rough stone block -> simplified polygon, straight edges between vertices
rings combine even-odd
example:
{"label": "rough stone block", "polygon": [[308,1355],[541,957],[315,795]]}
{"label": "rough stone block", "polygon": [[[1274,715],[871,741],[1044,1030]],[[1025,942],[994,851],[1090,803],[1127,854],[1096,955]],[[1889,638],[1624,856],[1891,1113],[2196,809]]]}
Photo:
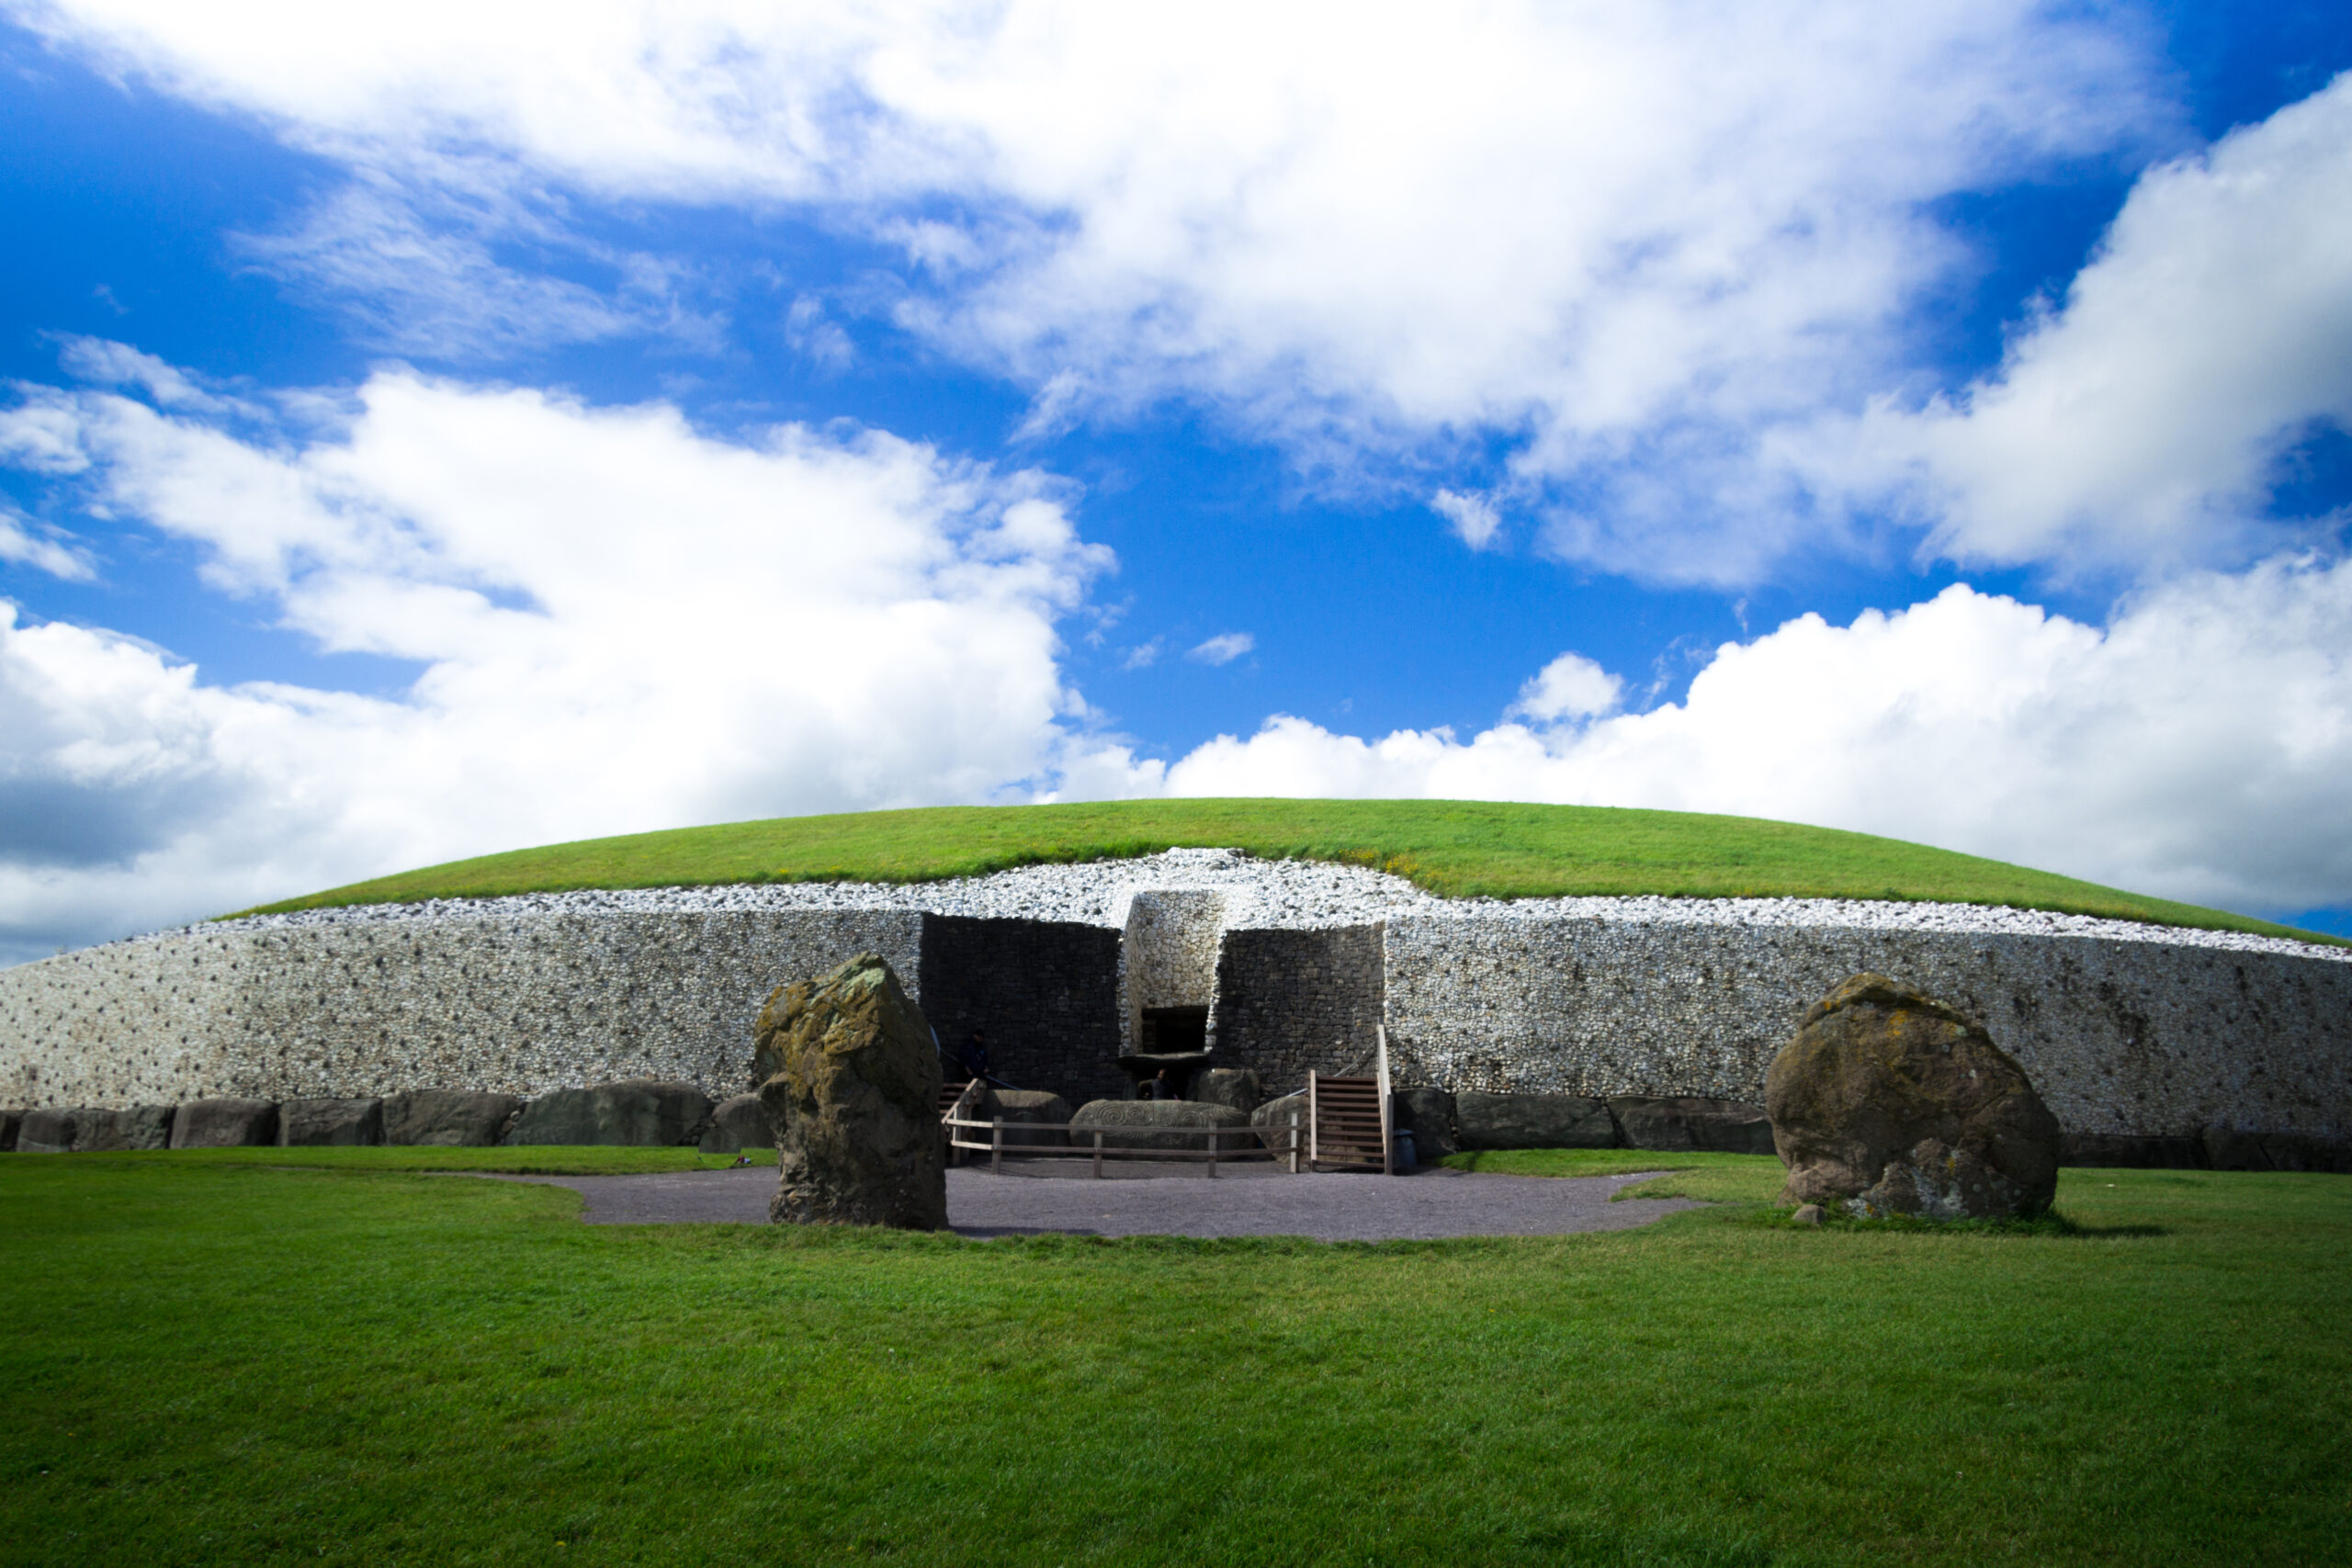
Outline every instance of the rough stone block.
{"label": "rough stone block", "polygon": [[687,1082],[633,1079],[551,1092],[526,1104],[503,1142],[513,1145],[568,1145],[671,1146],[698,1140],[710,1117],[714,1104],[701,1089]]}
{"label": "rough stone block", "polygon": [[428,1089],[385,1097],[380,1109],[383,1140],[387,1145],[481,1147],[496,1145],[522,1102],[516,1097],[505,1094]]}
{"label": "rough stone block", "polygon": [[153,1105],[119,1110],[87,1110],[77,1112],[78,1126],[75,1152],[100,1152],[165,1149],[169,1147],[176,1108]]}
{"label": "rough stone block", "polygon": [[1195,1073],[1187,1092],[1193,1101],[1227,1106],[1246,1113],[1253,1112],[1265,1098],[1258,1074],[1250,1068],[1207,1068]]}
{"label": "rough stone block", "polygon": [[2080,1168],[2203,1169],[2208,1162],[2200,1141],[2193,1136],[2143,1136],[2125,1134],[2069,1134],[2061,1138],[2061,1166]]}
{"label": "rough stone block", "polygon": [[1228,1106],[1182,1100],[1102,1100],[1082,1105],[1070,1118],[1073,1147],[1091,1148],[1093,1130],[1102,1129],[1105,1148],[1168,1150],[1172,1149],[1209,1152],[1212,1141],[1204,1136],[1154,1129],[1242,1129],[1231,1136],[1216,1139],[1216,1147],[1226,1152],[1255,1148],[1260,1141],[1249,1129],[1250,1116]]}
{"label": "rough stone block", "polygon": [[1250,1122],[1264,1147],[1286,1158],[1290,1149],[1290,1126],[1295,1116],[1299,1129],[1301,1159],[1306,1157],[1308,1111],[1306,1095],[1302,1092],[1284,1096],[1263,1103],[1251,1112]]}
{"label": "rough stone block", "polygon": [[297,1100],[280,1103],[278,1140],[282,1146],[367,1146],[383,1144],[382,1100],[379,1098]]}
{"label": "rough stone block", "polygon": [[1412,1132],[1418,1159],[1431,1164],[1461,1149],[1456,1120],[1456,1097],[1443,1089],[1424,1087],[1393,1090],[1391,1097],[1392,1125],[1396,1130]]}
{"label": "rough stone block", "polygon": [[[1067,1147],[1069,1134],[1062,1131],[1025,1131],[1023,1124],[1059,1124],[1071,1122],[1073,1113],[1068,1102],[1059,1096],[1046,1091],[987,1089],[976,1096],[967,1119],[988,1122],[1001,1117],[1006,1123],[1002,1146],[1008,1149],[1022,1147]],[[988,1141],[991,1134],[987,1131],[959,1129],[960,1135],[968,1141]]]}
{"label": "rough stone block", "polygon": [[2207,1166],[2215,1170],[2267,1170],[2273,1168],[2268,1153],[2258,1134],[2210,1127],[2201,1131],[2199,1139]]}
{"label": "rough stone block", "polygon": [[277,1125],[277,1107],[274,1101],[237,1098],[217,1098],[187,1102],[176,1108],[172,1123],[170,1148],[192,1148],[261,1146],[276,1143]]}
{"label": "rough stone block", "polygon": [[2260,1135],[2261,1144],[2273,1169],[2283,1171],[2352,1173],[2352,1144],[2340,1140],[2304,1134],[2267,1133]]}
{"label": "rough stone block", "polygon": [[736,1153],[747,1149],[775,1149],[777,1142],[775,1128],[763,1101],[757,1094],[743,1094],[722,1100],[714,1108],[708,1128],[700,1138],[699,1148],[705,1154]]}
{"label": "rough stone block", "polygon": [[940,1134],[938,1111],[943,1080],[930,1026],[881,955],[865,953],[816,979],[781,987],[770,995],[754,1027],[754,1057],[777,1066],[760,1091],[771,1115],[780,1125],[778,1189],[769,1211],[775,1223],[876,1224],[913,1230],[946,1227],[944,1141]]}
{"label": "rough stone block", "polygon": [[1607,1104],[1619,1123],[1624,1146],[1642,1149],[1770,1155],[1775,1152],[1770,1123],[1762,1106],[1741,1101],[1686,1097],[1611,1097]]}
{"label": "rough stone block", "polygon": [[0,1152],[16,1152],[25,1112],[20,1110],[0,1110]]}
{"label": "rough stone block", "polygon": [[77,1133],[77,1111],[67,1109],[33,1110],[26,1113],[18,1133],[17,1152],[31,1154],[64,1154],[72,1151]]}
{"label": "rough stone block", "polygon": [[1466,1090],[1454,1096],[1459,1146],[1467,1150],[1540,1148],[1603,1148],[1618,1146],[1620,1132],[1605,1100],[1562,1094],[1499,1094]]}

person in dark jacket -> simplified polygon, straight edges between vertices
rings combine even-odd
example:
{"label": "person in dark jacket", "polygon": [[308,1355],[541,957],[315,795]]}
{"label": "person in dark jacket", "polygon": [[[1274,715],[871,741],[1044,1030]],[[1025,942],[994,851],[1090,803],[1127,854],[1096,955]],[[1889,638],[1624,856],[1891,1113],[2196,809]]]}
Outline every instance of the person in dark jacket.
{"label": "person in dark jacket", "polygon": [[958,1054],[958,1062],[968,1077],[976,1079],[988,1077],[989,1060],[983,1032],[976,1028],[969,1032]]}

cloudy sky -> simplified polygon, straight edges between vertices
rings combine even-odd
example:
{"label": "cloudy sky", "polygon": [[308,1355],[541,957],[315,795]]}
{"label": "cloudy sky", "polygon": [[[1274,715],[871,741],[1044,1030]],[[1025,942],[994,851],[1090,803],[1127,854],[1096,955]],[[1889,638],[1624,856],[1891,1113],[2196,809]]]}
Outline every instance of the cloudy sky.
{"label": "cloudy sky", "polygon": [[2340,5],[1861,4],[1244,5],[619,3],[350,5],[0,0],[0,962],[429,862],[537,842],[769,815],[935,803],[1202,794],[1479,796],[1740,812],[1882,832],[2343,931],[2352,913],[2352,15]]}

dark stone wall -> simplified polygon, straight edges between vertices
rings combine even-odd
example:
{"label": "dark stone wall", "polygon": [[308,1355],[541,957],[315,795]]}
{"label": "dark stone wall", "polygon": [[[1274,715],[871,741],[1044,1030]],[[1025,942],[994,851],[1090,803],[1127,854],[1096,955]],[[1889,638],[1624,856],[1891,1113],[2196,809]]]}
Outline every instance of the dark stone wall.
{"label": "dark stone wall", "polygon": [[988,1035],[993,1075],[1020,1089],[1049,1090],[1076,1106],[1091,1100],[1123,1098],[1128,1079],[1115,1063],[1120,1043],[1117,973],[1120,934],[1116,930],[1077,923],[925,915],[921,941],[921,1007],[950,1052],[977,1026]]}
{"label": "dark stone wall", "polygon": [[1211,1021],[1213,1048],[1221,1066],[1255,1067],[1270,1098],[1303,1087],[1308,1070],[1328,1075],[1371,1072],[1383,1011],[1383,928],[1374,925],[1311,930],[1230,930],[1225,932],[1218,961],[1216,997]]}

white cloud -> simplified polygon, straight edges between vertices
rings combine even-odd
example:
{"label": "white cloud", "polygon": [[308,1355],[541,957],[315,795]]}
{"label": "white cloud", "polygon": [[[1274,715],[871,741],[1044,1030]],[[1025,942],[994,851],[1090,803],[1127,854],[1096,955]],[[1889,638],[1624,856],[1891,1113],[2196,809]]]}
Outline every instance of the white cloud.
{"label": "white cloud", "polygon": [[1222,666],[1251,652],[1255,647],[1254,635],[1247,633],[1226,633],[1210,637],[1190,650],[1187,656],[1191,660],[1214,666]]}
{"label": "white cloud", "polygon": [[[1843,628],[1807,615],[1750,642],[1722,647],[1679,705],[1549,728],[1506,722],[1462,742],[1448,730],[1400,731],[1369,741],[1281,715],[1250,738],[1219,737],[1165,769],[1129,766],[1129,791],[1191,795],[1405,796],[1514,799],[1723,812],[1834,826],[1924,841],[2141,890],[2234,908],[2281,912],[2352,901],[2352,565],[2276,559],[2243,575],[2194,575],[2130,604],[2105,631],[1962,586],[1894,615],[1869,612]],[[1562,666],[1560,717],[1599,698],[1606,677],[1586,661],[1562,660],[1530,684],[1540,704]]]}
{"label": "white cloud", "polygon": [[96,569],[85,551],[0,505],[0,561],[28,566],[66,581],[87,581],[96,580]]}
{"label": "white cloud", "polygon": [[1555,658],[1522,687],[1510,713],[1544,724],[1589,718],[1608,713],[1619,705],[1623,694],[1623,681],[1588,658],[1569,651]]}
{"label": "white cloud", "polygon": [[1473,550],[1482,550],[1495,541],[1501,525],[1500,513],[1491,499],[1486,496],[1440,488],[1430,498],[1431,508],[1449,521],[1457,536]]}
{"label": "white cloud", "polygon": [[1132,671],[1148,668],[1156,663],[1163,650],[1164,638],[1155,637],[1130,649],[1120,665],[1123,670]]}
{"label": "white cloud", "polygon": [[0,420],[0,450],[40,461],[87,503],[196,542],[220,587],[258,598],[317,646],[416,661],[414,685],[390,700],[262,684],[213,689],[154,649],[101,630],[0,624],[0,934],[106,934],[413,864],[524,843],[790,812],[987,798],[1048,772],[1073,747],[1055,626],[1110,558],[1075,535],[1054,481],[960,464],[876,432],[831,437],[787,426],[741,443],[702,436],[666,405],[597,410],[533,391],[492,390],[388,371],[366,383],[327,433],[256,441],[111,392],[37,389]]}
{"label": "white cloud", "polygon": [[[1642,6],[1498,4],[1468,10],[1361,4],[1123,6],[1025,0],[978,9],[958,4],[462,6],[427,1],[392,12],[228,1],[198,8],[150,0],[17,1],[17,15],[54,39],[201,103],[258,115],[295,143],[346,161],[361,191],[554,187],[591,200],[775,204],[901,248],[910,273],[897,319],[1034,389],[1034,430],[1175,394],[1208,401],[1336,479],[1376,485],[1507,437],[1521,483],[1544,501],[1551,552],[1657,577],[1737,581],[1826,528],[1775,442],[1910,379],[1918,357],[1908,310],[1954,278],[1965,249],[1928,214],[1936,200],[2081,158],[2178,144],[2153,36],[2126,15],[2000,0]],[[305,265],[330,277],[342,244],[362,281],[380,271],[371,224],[305,230]],[[593,307],[551,283],[484,298],[574,333],[599,329]],[[471,253],[427,258],[434,304],[483,274]]]}
{"label": "white cloud", "polygon": [[2206,153],[2153,169],[2139,181],[2093,262],[2076,276],[2063,303],[2014,344],[2000,371],[1953,400],[1909,415],[1881,409],[1862,428],[1875,457],[1915,464],[1937,514],[1936,547],[1964,559],[2122,561],[2135,567],[2226,557],[2256,536],[2278,457],[2319,423],[2352,430],[2352,75],[2224,139]]}

